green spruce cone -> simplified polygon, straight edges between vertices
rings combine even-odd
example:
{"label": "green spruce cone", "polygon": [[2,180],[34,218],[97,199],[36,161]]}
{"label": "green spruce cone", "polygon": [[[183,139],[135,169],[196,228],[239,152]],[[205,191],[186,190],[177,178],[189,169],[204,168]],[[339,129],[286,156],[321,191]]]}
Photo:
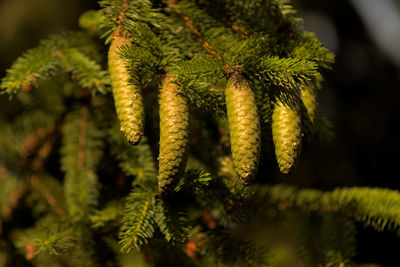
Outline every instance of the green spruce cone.
{"label": "green spruce cone", "polygon": [[125,45],[129,46],[131,43],[127,38],[121,37],[115,37],[109,49],[108,58],[109,68],[111,79],[115,104],[117,115],[121,125],[121,131],[123,131],[127,139],[131,144],[135,145],[139,143],[142,137],[144,128],[144,109],[142,95],[139,87],[130,83],[130,76],[129,72],[126,68],[124,61],[120,59],[118,53],[120,46]]}
{"label": "green spruce cone", "polygon": [[181,92],[179,92],[176,84],[172,83],[173,78],[167,76],[163,82],[160,92],[160,132],[159,163],[159,168],[158,185],[160,193],[166,193],[173,189],[179,181],[179,179],[184,173],[186,163],[189,140],[189,110],[187,97]]}
{"label": "green spruce cone", "polygon": [[316,91],[312,86],[308,86],[301,89],[301,95],[302,101],[304,105],[303,110],[303,127],[305,136],[309,142],[310,142],[313,136],[314,129],[314,125],[316,109],[317,102],[316,99]]}
{"label": "green spruce cone", "polygon": [[293,109],[292,107],[286,106],[278,100],[276,104],[275,103],[272,119],[272,134],[275,147],[275,152],[280,171],[285,174],[288,174],[295,165],[301,148],[302,139],[301,116],[298,108]]}
{"label": "green spruce cone", "polygon": [[260,154],[261,136],[260,124],[255,97],[255,96],[247,81],[239,72],[235,72],[228,80],[225,92],[227,112],[230,132],[231,149],[235,168],[239,177],[244,184],[249,184],[254,178],[257,172]]}
{"label": "green spruce cone", "polygon": [[310,87],[306,87],[301,90],[301,97],[311,123],[314,123],[316,110],[316,92],[314,88]]}

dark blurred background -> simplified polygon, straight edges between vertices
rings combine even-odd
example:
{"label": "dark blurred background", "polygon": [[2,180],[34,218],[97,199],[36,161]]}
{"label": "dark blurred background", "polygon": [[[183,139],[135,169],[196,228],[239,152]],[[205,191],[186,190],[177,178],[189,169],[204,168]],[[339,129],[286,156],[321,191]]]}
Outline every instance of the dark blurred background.
{"label": "dark blurred background", "polygon": [[[367,186],[400,189],[400,175],[398,174],[400,125],[400,1],[392,0],[339,0],[331,1],[309,0],[297,0],[293,3],[299,11],[299,16],[304,18],[304,25],[307,30],[314,31],[323,43],[336,54],[336,62],[332,71],[326,72],[323,90],[319,92],[319,107],[335,125],[335,138],[329,142],[315,141],[310,145],[305,146],[296,173],[289,177],[278,176],[271,178],[274,182],[289,183],[304,187],[312,187],[329,190],[335,187],[352,186]],[[66,29],[77,29],[78,16],[85,10],[97,8],[96,0],[0,0],[0,76],[4,77],[6,68],[24,51],[37,45],[40,39]],[[397,254],[400,247],[400,238],[393,232],[378,233],[371,229],[358,226],[358,237],[357,262],[375,262],[387,266],[400,266],[400,260]],[[0,107],[5,108],[7,96],[0,96]]]}
{"label": "dark blurred background", "polygon": [[[304,20],[305,28],[315,32],[321,41],[336,54],[336,62],[332,71],[326,73],[323,89],[319,94],[319,102],[320,108],[334,124],[336,136],[330,143],[315,142],[310,146],[305,148],[296,177],[291,177],[293,183],[301,180],[302,185],[328,189],[338,186],[367,186],[400,189],[400,181],[397,167],[400,159],[399,153],[400,149],[400,26],[400,1],[392,0],[337,0],[333,1],[299,0],[294,3]],[[400,260],[397,255],[400,247],[400,238],[393,232],[378,233],[371,229],[358,226],[358,237],[357,262],[377,262],[385,266],[400,266]]]}

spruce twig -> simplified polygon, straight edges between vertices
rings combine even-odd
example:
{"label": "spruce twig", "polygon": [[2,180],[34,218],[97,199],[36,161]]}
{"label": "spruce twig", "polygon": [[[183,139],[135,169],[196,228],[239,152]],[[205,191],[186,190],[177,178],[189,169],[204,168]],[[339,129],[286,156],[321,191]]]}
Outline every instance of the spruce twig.
{"label": "spruce twig", "polygon": [[172,10],[184,20],[185,24],[188,28],[198,39],[199,43],[201,43],[204,49],[209,53],[218,59],[218,60],[223,61],[222,57],[218,54],[212,46],[207,42],[199,31],[194,27],[193,23],[188,16],[187,16],[179,9],[179,5],[174,1],[168,1],[166,2],[165,2],[171,9]]}
{"label": "spruce twig", "polygon": [[[20,180],[14,191],[11,193],[6,203],[2,207],[0,211],[0,217],[7,219],[11,217],[12,212],[17,206],[19,201],[25,193],[26,191],[27,186],[26,181],[22,180]],[[0,180],[2,176],[2,173],[0,173]],[[3,175],[5,174],[4,172]]]}
{"label": "spruce twig", "polygon": [[272,206],[281,211],[297,211],[303,213],[315,213],[319,214],[334,213],[342,213],[352,218],[357,221],[374,228],[379,231],[386,229],[400,231],[400,212],[398,208],[400,205],[400,195],[398,191],[386,189],[374,188],[375,189],[358,187],[348,188],[339,188],[329,192],[325,192],[313,189],[297,189],[291,186],[278,185],[272,186],[264,186],[254,189],[255,193],[253,205],[257,205],[257,203],[270,203]]}
{"label": "spruce twig", "polygon": [[62,219],[60,220],[67,220],[68,216],[65,210],[58,205],[57,201],[53,195],[40,180],[37,176],[33,175],[28,179],[32,187],[38,191],[43,197],[54,212],[56,214]]}
{"label": "spruce twig", "polygon": [[37,131],[30,135],[25,138],[21,143],[19,150],[22,158],[27,158],[34,153],[34,150],[38,148],[39,145],[42,141],[44,139],[49,135],[55,130],[55,125],[56,124],[52,123],[51,124],[43,128],[38,129]]}

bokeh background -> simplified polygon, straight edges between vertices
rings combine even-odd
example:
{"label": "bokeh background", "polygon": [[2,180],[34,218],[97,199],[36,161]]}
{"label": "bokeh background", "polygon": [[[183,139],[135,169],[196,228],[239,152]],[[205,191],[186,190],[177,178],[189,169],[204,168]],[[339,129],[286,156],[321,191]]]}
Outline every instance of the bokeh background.
{"label": "bokeh background", "polygon": [[[400,1],[392,0],[339,0],[331,1],[309,0],[296,0],[292,2],[299,11],[299,16],[303,17],[306,30],[315,31],[320,40],[336,54],[336,62],[332,71],[326,72],[323,90],[319,92],[319,107],[335,125],[335,138],[329,142],[316,141],[305,147],[296,173],[287,178],[278,174],[268,179],[274,182],[288,183],[303,187],[312,187],[327,190],[337,187],[352,186],[363,186],[382,187],[400,190],[399,160],[400,144]],[[79,16],[84,10],[97,8],[97,0],[0,0],[0,77],[5,76],[5,71],[16,58],[26,50],[37,45],[40,39],[66,29],[76,29]],[[378,263],[384,266],[400,266],[398,251],[400,247],[400,238],[393,232],[378,233],[371,229],[358,226],[358,242],[356,263]],[[0,123],[6,121],[6,115],[13,108],[6,96],[0,96]],[[266,235],[273,237],[267,230]],[[286,266],[293,266],[286,262]]]}
{"label": "bokeh background", "polygon": [[[398,153],[400,148],[400,102],[400,1],[392,0],[339,0],[331,1],[304,0],[295,2],[300,10],[300,15],[304,18],[305,28],[316,32],[318,37],[336,54],[336,62],[332,71],[326,73],[324,87],[319,96],[320,107],[334,123],[336,136],[332,141],[326,144],[315,143],[306,149],[299,167],[303,170],[298,180],[303,181],[308,176],[307,185],[327,189],[337,186],[367,186],[400,189],[400,181],[397,167],[400,157]],[[400,266],[400,260],[397,255],[400,247],[400,238],[394,233],[386,232],[378,233],[371,229],[358,226],[358,245],[356,262],[377,262],[385,266]]]}

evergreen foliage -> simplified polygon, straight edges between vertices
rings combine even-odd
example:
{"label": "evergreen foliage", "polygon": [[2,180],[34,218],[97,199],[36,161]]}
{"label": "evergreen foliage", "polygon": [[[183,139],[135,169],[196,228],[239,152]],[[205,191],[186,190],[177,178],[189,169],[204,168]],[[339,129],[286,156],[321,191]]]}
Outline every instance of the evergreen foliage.
{"label": "evergreen foliage", "polygon": [[[268,266],[268,253],[253,241],[242,237],[248,223],[282,222],[295,226],[298,237],[299,254],[305,266],[351,266],[355,251],[355,223],[359,222],[380,231],[389,230],[398,232],[400,228],[400,193],[395,190],[367,188],[338,188],[330,192],[264,183],[268,178],[257,172],[259,165],[265,167],[274,148],[280,170],[286,174],[292,169],[300,153],[303,135],[310,139],[315,135],[327,139],[332,136],[331,124],[317,108],[316,95],[321,86],[323,70],[331,68],[334,57],[313,34],[303,30],[295,11],[288,0],[189,0],[167,1],[131,0],[101,0],[99,10],[84,13],[79,21],[83,32],[67,32],[51,36],[16,60],[2,80],[0,93],[13,96],[17,111],[9,116],[14,120],[0,130],[0,258],[6,255],[6,264],[12,266],[21,255],[37,266],[133,266],[128,257],[144,256],[143,266]],[[17,220],[21,216],[29,216],[29,221],[21,223]]]}
{"label": "evergreen foliage", "polygon": [[73,111],[66,116],[63,132],[63,143],[60,151],[62,156],[61,161],[61,168],[65,173],[65,195],[68,207],[68,213],[73,220],[87,220],[90,213],[97,203],[99,186],[96,168],[102,155],[102,133],[94,124],[91,120],[88,109],[83,106],[79,112]]}
{"label": "evergreen foliage", "polygon": [[151,149],[146,139],[143,139],[140,144],[135,147],[133,147],[127,143],[121,137],[121,132],[117,124],[115,127],[111,128],[109,132],[109,142],[111,146],[111,152],[119,162],[119,166],[126,176],[130,176],[135,177],[138,183],[152,181],[157,174],[154,160]]}
{"label": "evergreen foliage", "polygon": [[123,251],[128,252],[133,248],[138,249],[152,237],[154,233],[154,216],[155,204],[154,193],[150,192],[146,194],[142,191],[132,191],[126,200],[125,209],[122,226],[119,234],[120,242]]}
{"label": "evergreen foliage", "polygon": [[77,79],[84,79],[81,84],[88,88],[92,88],[87,86],[95,86],[99,88],[105,84],[106,72],[101,71],[101,67],[97,65],[95,56],[92,51],[98,51],[94,42],[85,32],[66,32],[64,33],[50,36],[47,40],[43,40],[39,46],[26,52],[22,57],[18,58],[10,69],[8,70],[7,75],[3,80],[1,86],[1,91],[11,95],[15,94],[21,90],[29,90],[30,87],[36,85],[41,80],[45,80],[51,78],[58,70],[73,71]]}

